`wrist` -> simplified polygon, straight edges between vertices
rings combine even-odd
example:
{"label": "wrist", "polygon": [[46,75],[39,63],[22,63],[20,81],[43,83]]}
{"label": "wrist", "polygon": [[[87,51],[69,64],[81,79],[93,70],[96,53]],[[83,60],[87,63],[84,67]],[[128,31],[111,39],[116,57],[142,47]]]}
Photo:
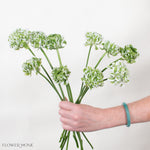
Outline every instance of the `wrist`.
{"label": "wrist", "polygon": [[102,109],[101,111],[103,112],[99,115],[102,117],[98,118],[101,120],[99,120],[100,124],[100,129],[110,128],[113,127],[118,126],[125,125],[127,124],[126,113],[124,108],[121,104],[121,106],[118,106],[110,108]]}

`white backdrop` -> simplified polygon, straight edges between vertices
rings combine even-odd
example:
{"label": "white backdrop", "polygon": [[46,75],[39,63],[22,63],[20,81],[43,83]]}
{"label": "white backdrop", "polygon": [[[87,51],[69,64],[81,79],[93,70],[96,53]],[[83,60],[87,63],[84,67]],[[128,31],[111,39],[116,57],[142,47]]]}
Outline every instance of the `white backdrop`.
{"label": "white backdrop", "polygon": [[[64,36],[68,43],[65,49],[60,51],[62,58],[63,64],[67,64],[72,73],[70,79],[74,97],[77,97],[81,83],[80,79],[82,75],[82,70],[85,64],[88,48],[84,47],[85,40],[84,36],[87,31],[94,31],[102,34],[104,38],[122,45],[131,43],[139,50],[140,56],[135,64],[128,66],[130,71],[130,82],[123,87],[116,87],[110,84],[106,84],[106,86],[90,91],[85,97],[83,102],[94,106],[104,108],[121,105],[123,101],[128,103],[142,98],[149,95],[150,91],[150,18],[150,0],[75,0],[77,1],[67,0],[6,0],[0,2],[0,66],[1,70],[0,77],[0,150],[17,150],[21,148],[2,147],[2,143],[33,143],[33,147],[29,148],[22,148],[22,150],[59,150],[58,140],[62,130],[60,120],[59,122],[58,107],[59,101],[57,96],[45,81],[38,76],[27,77],[23,74],[21,66],[26,59],[30,58],[30,54],[26,50],[15,51],[9,48],[8,41],[8,35],[16,29],[20,27],[26,29],[42,31],[46,33],[59,33]],[[114,149],[125,150],[150,150],[150,145],[149,141],[150,137],[150,123],[132,125],[129,129],[123,126],[95,132],[87,133],[96,150],[110,150]],[[58,64],[57,58],[54,52],[49,52],[49,56],[54,64]],[[93,64],[98,60],[97,54],[94,50],[89,62]],[[70,145],[70,150],[75,150],[74,143]],[[84,149],[90,150],[90,147],[86,144]]]}

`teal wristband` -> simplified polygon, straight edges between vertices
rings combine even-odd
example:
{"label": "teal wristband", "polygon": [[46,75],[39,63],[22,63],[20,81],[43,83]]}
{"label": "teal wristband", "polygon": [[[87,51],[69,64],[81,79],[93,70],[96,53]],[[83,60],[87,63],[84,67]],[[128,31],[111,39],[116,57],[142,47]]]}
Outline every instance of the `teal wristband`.
{"label": "teal wristband", "polygon": [[125,108],[127,120],[127,127],[130,127],[131,123],[130,115],[128,107],[129,106],[125,103],[123,103],[124,108]]}

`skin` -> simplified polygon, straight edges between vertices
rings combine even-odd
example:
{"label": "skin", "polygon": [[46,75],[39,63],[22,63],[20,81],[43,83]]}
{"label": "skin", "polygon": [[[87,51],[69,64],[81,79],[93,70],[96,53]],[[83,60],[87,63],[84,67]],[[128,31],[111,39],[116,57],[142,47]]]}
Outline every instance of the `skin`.
{"label": "skin", "polygon": [[[60,116],[60,120],[62,124],[62,127],[66,130],[75,131],[79,131],[88,132],[95,131],[103,129],[110,128],[127,124],[126,113],[124,108],[122,105],[114,107],[104,109],[91,106],[83,104],[74,104],[70,102],[66,101],[61,101],[59,104],[60,109],[59,112]],[[131,124],[150,121],[150,96],[149,96],[142,99],[128,104],[131,120]]]}

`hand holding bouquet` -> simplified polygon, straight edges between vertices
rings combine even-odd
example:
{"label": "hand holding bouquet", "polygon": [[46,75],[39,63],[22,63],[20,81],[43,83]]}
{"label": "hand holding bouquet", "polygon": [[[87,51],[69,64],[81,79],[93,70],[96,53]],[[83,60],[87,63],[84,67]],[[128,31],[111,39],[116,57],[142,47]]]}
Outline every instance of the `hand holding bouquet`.
{"label": "hand holding bouquet", "polygon": [[[47,81],[57,94],[61,101],[65,100],[65,97],[68,97],[68,100],[73,103],[80,104],[84,96],[88,90],[95,88],[104,86],[105,82],[109,81],[113,84],[122,86],[123,84],[128,82],[129,72],[125,64],[125,63],[134,64],[136,59],[139,55],[136,48],[134,48],[131,44],[121,47],[116,44],[109,41],[104,41],[101,34],[94,32],[86,32],[86,39],[85,46],[89,47],[89,51],[87,56],[85,68],[83,70],[83,77],[81,78],[82,82],[79,94],[76,100],[73,97],[71,87],[68,80],[71,73],[68,68],[67,65],[63,65],[59,51],[61,49],[65,47],[67,43],[65,39],[59,34],[53,34],[47,35],[42,32],[36,31],[30,31],[22,29],[18,29],[12,33],[9,37],[9,41],[10,47],[16,50],[24,49],[29,51],[33,57],[22,64],[23,71],[26,75],[31,76],[33,71],[38,75],[42,77]],[[63,150],[65,146],[67,150],[68,150],[70,136],[72,133],[77,148],[83,149],[83,137],[87,141],[92,149],[94,149],[92,145],[84,133],[85,132],[71,131],[63,130],[59,141],[60,143],[60,149]],[[92,49],[101,50],[103,54],[99,58],[98,62],[96,63],[94,67],[89,65],[89,60]],[[51,71],[51,75],[48,72],[42,64],[42,59],[37,56],[34,52],[33,49],[38,49],[44,56],[46,61],[47,61]],[[53,66],[53,65],[48,56],[49,50],[55,50],[58,56],[59,66]],[[117,58],[104,68],[97,69],[102,61],[105,57],[112,57]],[[64,88],[65,86],[68,96],[64,95]],[[108,74],[104,73],[108,71]]]}

